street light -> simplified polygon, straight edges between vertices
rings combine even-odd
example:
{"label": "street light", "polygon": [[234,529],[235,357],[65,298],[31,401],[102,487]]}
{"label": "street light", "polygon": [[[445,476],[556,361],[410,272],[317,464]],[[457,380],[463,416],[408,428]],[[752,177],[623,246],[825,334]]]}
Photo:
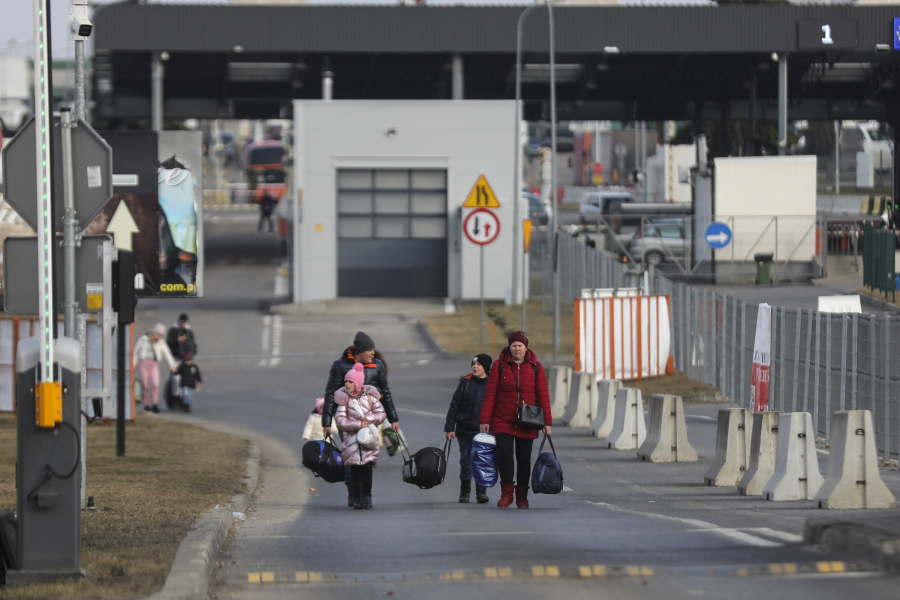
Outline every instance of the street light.
{"label": "street light", "polygon": [[[520,127],[522,28],[526,16],[543,5],[536,3],[526,8],[519,18],[517,28],[515,104],[514,151],[513,258],[513,294],[517,292],[518,250],[518,226],[519,218],[518,211],[520,191],[520,156],[521,152]],[[545,0],[543,4],[547,8],[549,17],[550,71],[551,129],[551,202],[553,204],[556,194],[556,152],[557,148],[556,129],[555,57],[554,24],[552,5],[555,0]],[[551,250],[554,264],[553,277],[553,362],[556,362],[559,348],[559,310],[558,287],[559,279],[557,253],[557,227],[558,223],[557,208],[554,203],[552,207],[551,232]],[[523,252],[522,286],[523,290],[522,305],[522,327],[525,328],[527,304],[524,296],[525,282],[525,256]]]}

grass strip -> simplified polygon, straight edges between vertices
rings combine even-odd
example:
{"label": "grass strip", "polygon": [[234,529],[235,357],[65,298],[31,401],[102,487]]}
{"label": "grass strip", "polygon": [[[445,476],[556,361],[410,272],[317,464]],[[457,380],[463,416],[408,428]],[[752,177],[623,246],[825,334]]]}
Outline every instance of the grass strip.
{"label": "grass strip", "polygon": [[[87,570],[87,579],[7,589],[0,587],[0,599],[121,599],[142,598],[161,589],[179,544],[201,515],[244,491],[249,442],[194,426],[172,422],[139,412],[136,422],[127,426],[125,458],[115,457],[115,425],[92,424],[87,427],[87,494],[93,496],[98,509],[82,511],[82,567]],[[3,414],[0,418],[0,508],[16,508],[15,471],[16,449],[16,424],[13,415]]]}

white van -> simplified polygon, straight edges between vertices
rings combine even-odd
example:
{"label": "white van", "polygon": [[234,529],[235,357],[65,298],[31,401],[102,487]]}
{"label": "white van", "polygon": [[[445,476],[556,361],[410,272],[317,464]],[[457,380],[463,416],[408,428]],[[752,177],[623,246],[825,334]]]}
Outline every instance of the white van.
{"label": "white van", "polygon": [[633,203],[634,199],[633,194],[626,192],[588,192],[582,197],[579,210],[581,224],[596,224],[601,216],[606,216],[611,213],[611,209],[615,204],[628,203]]}
{"label": "white van", "polygon": [[890,170],[891,166],[893,146],[892,140],[879,130],[879,123],[875,121],[844,121],[842,125],[841,138],[841,157],[842,169],[847,165],[856,165],[856,152],[867,152],[872,158],[872,163],[876,171],[885,171]]}

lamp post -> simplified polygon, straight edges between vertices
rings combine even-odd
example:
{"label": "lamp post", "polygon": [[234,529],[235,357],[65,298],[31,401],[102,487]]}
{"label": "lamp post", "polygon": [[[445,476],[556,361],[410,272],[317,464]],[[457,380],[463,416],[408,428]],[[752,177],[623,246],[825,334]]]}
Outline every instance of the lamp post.
{"label": "lamp post", "polygon": [[[545,0],[543,4],[547,8],[549,17],[550,65],[551,135],[551,207],[552,211],[551,226],[551,249],[554,267],[553,272],[553,361],[556,361],[559,348],[559,310],[558,287],[559,279],[557,253],[557,208],[555,204],[556,186],[556,95],[555,88],[554,23],[552,5],[552,0]],[[513,252],[513,295],[518,291],[518,253],[520,249],[518,244],[519,218],[518,210],[520,191],[519,187],[521,144],[520,134],[521,108],[521,75],[522,31],[524,20],[529,14],[542,5],[537,3],[527,7],[519,17],[517,28],[516,62],[514,150]],[[526,302],[523,294],[522,301],[522,323],[524,328],[526,320]],[[525,256],[523,251],[523,292],[525,288],[525,270],[524,266]]]}

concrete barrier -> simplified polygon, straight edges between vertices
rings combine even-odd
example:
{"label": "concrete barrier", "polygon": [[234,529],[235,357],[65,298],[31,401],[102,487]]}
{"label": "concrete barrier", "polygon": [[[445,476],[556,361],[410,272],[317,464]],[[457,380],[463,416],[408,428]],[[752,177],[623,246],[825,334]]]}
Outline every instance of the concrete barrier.
{"label": "concrete barrier", "polygon": [[591,423],[591,412],[597,393],[596,377],[594,373],[584,372],[575,372],[571,380],[568,406],[561,420],[562,424],[571,427],[589,427]]}
{"label": "concrete barrier", "polygon": [[819,508],[838,509],[860,509],[893,508],[895,504],[895,498],[880,477],[872,416],[870,410],[852,410],[833,413],[831,431],[832,435],[827,477],[822,485],[814,496]]}
{"label": "concrete barrier", "polygon": [[721,487],[738,485],[748,466],[750,450],[750,433],[748,429],[751,424],[751,412],[747,409],[723,409],[718,412],[717,434],[716,441],[716,452],[714,460],[704,477],[704,482],[708,485]]}
{"label": "concrete barrier", "polygon": [[568,405],[570,385],[573,369],[568,366],[551,366],[548,375],[548,387],[551,405],[551,415],[554,420],[561,419],[565,413]]}
{"label": "concrete barrier", "polygon": [[621,381],[613,379],[603,379],[598,382],[597,387],[597,394],[596,413],[591,424],[591,435],[600,438],[606,438],[612,430],[614,424],[615,418],[616,395],[621,385]]}
{"label": "concrete barrier", "polygon": [[781,412],[770,411],[754,413],[751,438],[749,467],[738,485],[739,493],[746,496],[758,496],[762,494],[763,488],[774,473],[778,434],[778,425]]}
{"label": "concrete barrier", "polygon": [[646,430],[641,393],[639,389],[620,387],[617,392],[614,422],[613,429],[606,439],[607,447],[622,450],[636,450],[644,443],[646,436]]}
{"label": "concrete barrier", "polygon": [[811,499],[821,487],[824,481],[819,471],[815,442],[816,433],[810,413],[798,412],[782,414],[779,419],[775,468],[775,472],[763,488],[762,495],[766,500],[781,501]]}
{"label": "concrete barrier", "polygon": [[649,405],[650,421],[647,437],[637,452],[637,458],[642,461],[657,462],[693,462],[698,460],[698,455],[689,442],[687,436],[682,397],[666,394],[659,395],[655,394],[650,397]]}

